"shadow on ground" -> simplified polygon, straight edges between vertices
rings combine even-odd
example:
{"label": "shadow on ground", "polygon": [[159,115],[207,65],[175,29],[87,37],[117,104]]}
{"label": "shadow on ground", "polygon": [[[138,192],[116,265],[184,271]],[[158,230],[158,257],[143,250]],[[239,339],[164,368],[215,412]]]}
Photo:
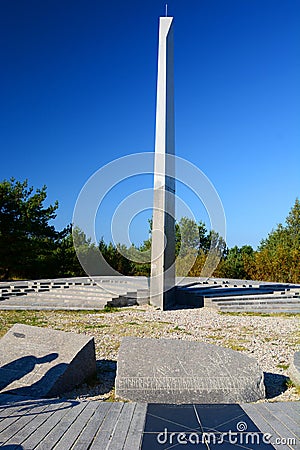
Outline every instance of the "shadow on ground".
{"label": "shadow on ground", "polygon": [[[68,409],[73,407],[79,404],[79,402],[75,400],[68,400],[66,399],[62,400],[57,398],[51,399],[34,399],[26,396],[22,397],[23,396],[4,394],[0,394],[0,420],[7,418],[7,410],[10,408],[14,408],[8,412],[10,418],[14,417],[35,416],[38,414],[44,414],[43,410],[37,412],[35,408],[47,408],[47,413],[55,412],[55,411]],[[1,450],[4,448],[0,445]]]}
{"label": "shadow on ground", "polygon": [[73,390],[65,393],[60,398],[67,398],[86,397],[103,396],[107,396],[107,394],[111,394],[114,389],[117,367],[117,362],[113,360],[100,359],[96,361],[96,367],[97,371],[96,376],[82,384]]}
{"label": "shadow on ground", "polygon": [[266,390],[266,398],[269,399],[276,397],[280,395],[287,390],[287,383],[289,379],[288,377],[283,375],[266,372],[264,372],[264,382]]}
{"label": "shadow on ground", "polygon": [[17,444],[13,444],[11,445],[1,445],[1,450],[22,450],[25,448],[22,446]]}
{"label": "shadow on ground", "polygon": [[98,388],[100,389],[99,393],[102,394],[108,393],[114,388],[117,368],[117,362],[112,360],[108,360],[103,359],[103,360],[96,360],[97,374],[97,380]]}

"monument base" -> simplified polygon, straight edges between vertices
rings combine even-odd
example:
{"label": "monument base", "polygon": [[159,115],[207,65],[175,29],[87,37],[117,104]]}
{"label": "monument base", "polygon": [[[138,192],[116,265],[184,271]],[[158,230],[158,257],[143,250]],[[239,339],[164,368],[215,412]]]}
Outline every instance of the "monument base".
{"label": "monument base", "polygon": [[263,380],[263,373],[254,359],[233,350],[206,343],[175,340],[126,337],[122,341],[118,356],[116,386],[116,396],[138,402],[182,404],[199,403],[229,403],[252,402],[265,397],[265,390]]}

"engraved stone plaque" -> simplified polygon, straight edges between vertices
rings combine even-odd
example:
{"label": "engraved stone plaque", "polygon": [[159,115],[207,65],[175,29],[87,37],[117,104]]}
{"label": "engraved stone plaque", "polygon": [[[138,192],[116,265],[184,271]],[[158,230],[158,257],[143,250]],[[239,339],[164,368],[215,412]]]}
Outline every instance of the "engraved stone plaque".
{"label": "engraved stone plaque", "polygon": [[54,397],[73,388],[95,374],[96,368],[94,339],[84,335],[19,324],[15,324],[4,336],[0,341],[0,392],[37,397]]}
{"label": "engraved stone plaque", "polygon": [[263,373],[254,359],[233,350],[210,344],[170,339],[157,339],[125,337],[122,341],[118,356],[116,386],[116,396],[134,401],[157,403],[230,403],[255,401],[265,397],[265,391],[263,379]]}

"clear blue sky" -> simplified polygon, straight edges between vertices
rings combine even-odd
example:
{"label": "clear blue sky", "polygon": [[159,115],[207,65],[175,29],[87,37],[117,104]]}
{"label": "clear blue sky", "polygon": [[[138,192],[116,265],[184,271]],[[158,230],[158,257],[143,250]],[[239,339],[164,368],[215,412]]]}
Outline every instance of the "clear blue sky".
{"label": "clear blue sky", "polygon": [[[154,150],[154,137],[158,28],[158,17],[164,14],[164,2],[156,0],[147,1],[57,0],[0,0],[0,68],[0,140],[1,156],[0,179],[14,177],[19,180],[27,179],[35,188],[47,184],[49,201],[58,200],[60,205],[55,223],[58,230],[70,223],[76,199],[83,185],[95,170],[114,159],[132,153]],[[169,15],[174,16],[175,62],[176,153],[199,167],[209,178],[217,190],[224,206],[227,223],[227,242],[229,246],[249,244],[256,247],[279,222],[283,222],[300,191],[300,0],[174,0],[169,2]],[[147,237],[147,226],[137,225],[133,240]]]}

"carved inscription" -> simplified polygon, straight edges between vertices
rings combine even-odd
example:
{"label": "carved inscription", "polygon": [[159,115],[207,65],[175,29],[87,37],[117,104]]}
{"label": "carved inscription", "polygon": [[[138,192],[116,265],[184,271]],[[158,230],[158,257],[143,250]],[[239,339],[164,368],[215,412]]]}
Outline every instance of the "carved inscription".
{"label": "carved inscription", "polygon": [[123,340],[119,351],[117,376],[116,381],[116,395],[128,399],[135,401],[162,402],[167,403],[219,403],[255,401],[265,396],[263,380],[263,373],[255,360],[243,354],[231,350],[200,342],[194,342],[175,340],[126,337]]}
{"label": "carved inscription", "polygon": [[224,377],[216,377],[209,379],[205,379],[201,377],[138,377],[140,378],[132,377],[123,377],[118,379],[118,389],[135,390],[179,390],[177,391],[186,390],[215,390],[238,389],[244,386],[248,378],[242,378],[236,379]]}

